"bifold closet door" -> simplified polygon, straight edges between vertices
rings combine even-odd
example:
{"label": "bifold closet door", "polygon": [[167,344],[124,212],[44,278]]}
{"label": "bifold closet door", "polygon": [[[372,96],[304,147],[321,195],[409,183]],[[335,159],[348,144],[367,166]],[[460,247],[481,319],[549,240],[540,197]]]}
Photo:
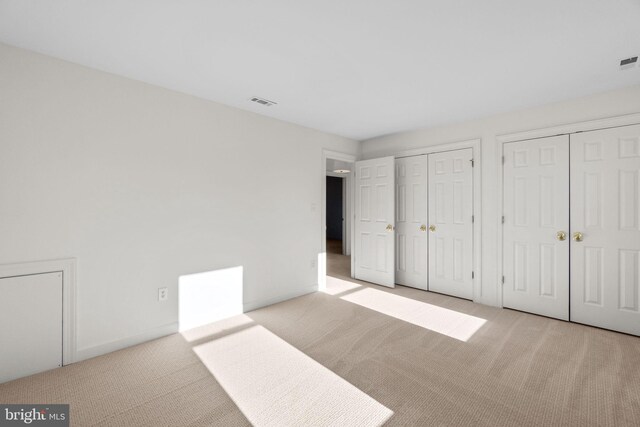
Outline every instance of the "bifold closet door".
{"label": "bifold closet door", "polygon": [[571,320],[578,322],[637,335],[640,335],[640,131],[640,125],[635,125],[588,132],[571,135]]}
{"label": "bifold closet door", "polygon": [[427,243],[426,222],[427,210],[426,206],[427,192],[427,155],[416,156],[396,159],[396,247],[396,284],[427,290]]}
{"label": "bifold closet door", "polygon": [[431,154],[428,155],[428,218],[429,222],[428,253],[428,290],[468,299],[473,299],[473,217],[473,197],[472,148]]}
{"label": "bifold closet door", "polygon": [[502,306],[565,320],[569,318],[569,138],[565,135],[504,144],[503,188],[503,271],[504,277]]}
{"label": "bifold closet door", "polygon": [[395,250],[394,225],[395,186],[394,181],[394,156],[356,162],[356,173],[355,180],[356,184],[355,259],[355,278],[362,280],[389,287],[395,287],[395,277],[394,254]]}

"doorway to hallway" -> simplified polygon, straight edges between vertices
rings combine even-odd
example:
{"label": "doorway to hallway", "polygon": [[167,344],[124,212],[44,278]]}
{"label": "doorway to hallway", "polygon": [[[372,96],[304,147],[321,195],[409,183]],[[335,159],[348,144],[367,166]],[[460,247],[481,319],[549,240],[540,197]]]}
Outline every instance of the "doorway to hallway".
{"label": "doorway to hallway", "polygon": [[352,278],[352,249],[353,231],[352,227],[353,217],[353,186],[355,157],[340,153],[324,151],[323,156],[324,169],[322,202],[323,206],[322,225],[322,238],[323,254],[322,266],[319,270],[319,288],[323,290],[326,274],[339,275],[346,278]]}

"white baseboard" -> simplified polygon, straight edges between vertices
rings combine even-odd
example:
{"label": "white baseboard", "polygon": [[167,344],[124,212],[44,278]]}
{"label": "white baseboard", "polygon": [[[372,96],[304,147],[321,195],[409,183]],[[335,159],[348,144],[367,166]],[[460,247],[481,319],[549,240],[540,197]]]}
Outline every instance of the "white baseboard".
{"label": "white baseboard", "polygon": [[[179,332],[179,324],[176,322],[152,329],[140,334],[98,345],[77,350],[73,361],[78,362],[139,344]],[[243,311],[247,312],[315,292],[319,289],[317,284],[308,287],[284,294],[274,298],[246,303],[243,304]]]}
{"label": "white baseboard", "polygon": [[140,334],[98,345],[77,350],[74,361],[77,362],[95,357],[136,345],[172,334],[177,333],[178,331],[178,323],[176,322],[151,329]]}
{"label": "white baseboard", "polygon": [[275,304],[291,299],[295,298],[312,293],[318,291],[318,285],[316,284],[306,288],[287,293],[274,298],[246,303],[243,304],[243,311],[246,312],[252,311],[260,308]]}

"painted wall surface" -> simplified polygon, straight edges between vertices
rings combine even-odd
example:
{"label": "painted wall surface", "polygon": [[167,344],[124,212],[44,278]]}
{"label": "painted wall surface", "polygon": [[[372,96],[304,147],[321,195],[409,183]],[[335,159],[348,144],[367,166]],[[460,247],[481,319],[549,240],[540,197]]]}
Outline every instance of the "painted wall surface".
{"label": "painted wall surface", "polygon": [[343,180],[342,178],[327,176],[326,179],[326,235],[327,239],[342,240],[343,229]]}
{"label": "painted wall surface", "polygon": [[[322,148],[357,154],[358,142],[308,129],[0,44],[0,264],[77,257],[77,313],[79,358],[88,357],[177,330],[179,276],[233,267],[243,268],[243,302],[246,310],[316,290],[318,278],[315,263],[321,250]],[[169,301],[158,302],[159,287],[169,287]],[[274,167],[286,158],[286,167]]]}
{"label": "painted wall surface", "polygon": [[363,141],[361,148],[363,158],[368,159],[396,154],[401,151],[440,144],[482,138],[482,225],[482,293],[476,301],[491,305],[498,305],[500,288],[499,281],[501,274],[498,270],[498,233],[502,212],[498,189],[499,177],[501,173],[500,148],[495,136],[511,133],[640,112],[640,86],[633,86],[625,89],[603,93],[593,96],[494,116],[486,118],[452,125],[395,134]]}

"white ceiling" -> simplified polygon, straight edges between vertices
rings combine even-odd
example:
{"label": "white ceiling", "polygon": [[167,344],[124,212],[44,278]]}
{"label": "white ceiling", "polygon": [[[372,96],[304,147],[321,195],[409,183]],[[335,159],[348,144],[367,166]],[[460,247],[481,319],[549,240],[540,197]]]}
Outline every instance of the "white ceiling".
{"label": "white ceiling", "polygon": [[[640,67],[625,71],[618,71],[619,59],[640,55],[640,0],[386,0],[326,0],[320,1],[288,0],[0,0],[0,40],[6,43],[294,123],[360,140],[388,133],[450,123],[581,96],[640,83]],[[247,101],[254,95],[278,102],[277,106],[265,107]]]}

